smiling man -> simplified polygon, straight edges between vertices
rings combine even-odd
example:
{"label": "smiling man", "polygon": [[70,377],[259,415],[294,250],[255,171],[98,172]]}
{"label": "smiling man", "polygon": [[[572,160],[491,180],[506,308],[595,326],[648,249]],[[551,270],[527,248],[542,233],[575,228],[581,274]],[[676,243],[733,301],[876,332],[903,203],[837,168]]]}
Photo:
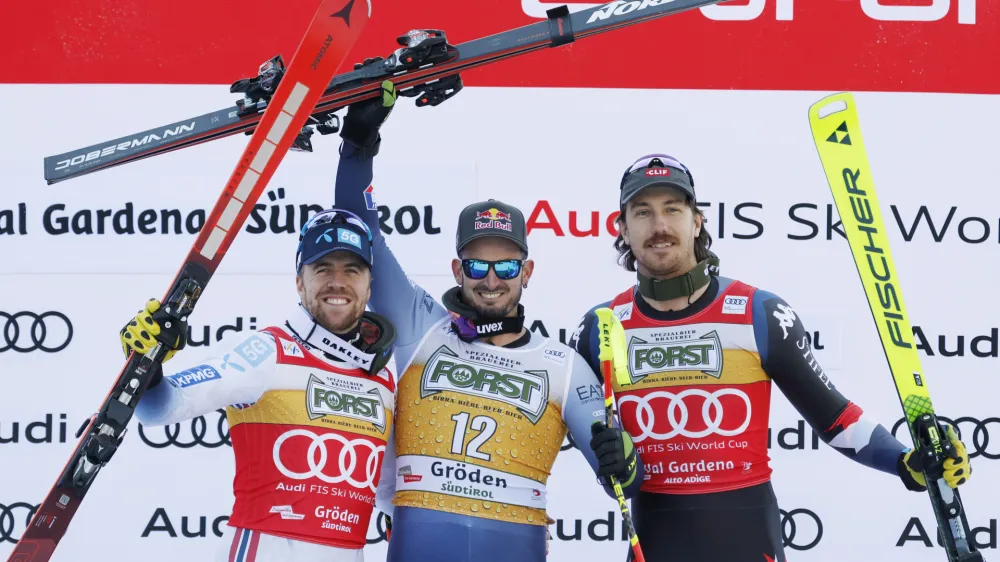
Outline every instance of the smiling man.
{"label": "smiling man", "polygon": [[[529,259],[525,218],[518,208],[493,199],[470,204],[459,214],[454,258],[450,268],[456,285],[444,293],[441,304],[407,277],[380,233],[377,208],[367,195],[373,175],[373,160],[382,139],[369,127],[358,127],[364,113],[346,119],[336,184],[336,204],[362,216],[374,234],[375,264],[370,308],[389,317],[398,330],[395,352],[400,375],[396,417],[395,494],[388,562],[543,562],[546,556],[546,484],[567,431],[578,444],[592,442],[595,448],[581,447],[584,457],[597,476],[617,475],[628,496],[635,493],[642,476],[629,435],[621,430],[591,426],[605,414],[597,375],[574,350],[556,341],[534,335],[524,327],[523,291],[528,288],[535,264]],[[376,123],[387,117],[392,105],[370,104]],[[385,474],[384,485],[391,484],[390,474]]]}
{"label": "smiling man", "polygon": [[[594,308],[611,307],[627,332],[630,385],[613,384],[622,425],[632,434],[647,477],[632,504],[633,518],[646,560],[661,562],[715,561],[734,562],[783,562],[781,523],[777,501],[770,483],[768,424],[772,381],[826,443],[857,463],[899,477],[908,490],[925,490],[918,458],[836,389],[813,356],[808,335],[798,314],[778,296],[733,279],[718,276],[718,258],[710,252],[711,240],[696,202],[693,176],[686,166],[666,154],[643,156],[627,169],[620,182],[619,234],[614,244],[622,266],[637,273],[638,284]],[[598,366],[598,333],[592,308],[570,342],[594,366]],[[944,478],[954,488],[969,477],[969,457],[952,429],[948,432],[957,454],[944,462]]]}

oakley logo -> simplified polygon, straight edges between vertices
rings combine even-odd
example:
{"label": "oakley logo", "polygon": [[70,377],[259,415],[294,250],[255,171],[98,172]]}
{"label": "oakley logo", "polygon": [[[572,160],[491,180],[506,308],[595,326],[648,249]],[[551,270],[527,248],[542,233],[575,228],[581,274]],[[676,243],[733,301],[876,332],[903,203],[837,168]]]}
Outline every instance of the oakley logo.
{"label": "oakley logo", "polygon": [[25,353],[38,350],[49,353],[54,353],[65,349],[73,338],[73,327],[67,316],[60,312],[50,311],[40,314],[29,312],[8,313],[0,311],[0,320],[3,324],[2,335],[0,335],[0,353],[10,350]]}
{"label": "oakley logo", "polygon": [[386,420],[385,410],[378,388],[373,388],[365,392],[357,390],[350,390],[324,384],[316,375],[311,375],[306,389],[308,415],[310,419],[317,419],[329,415],[339,415],[371,423],[381,432],[385,432]]}
{"label": "oakley logo", "polygon": [[159,449],[173,446],[185,449],[200,446],[208,448],[217,448],[224,445],[232,446],[225,410],[219,409],[215,411],[217,418],[208,413],[209,422],[205,416],[199,416],[186,422],[163,426],[146,427],[139,423],[139,433],[141,440],[151,447]]}
{"label": "oakley logo", "polygon": [[[710,435],[731,436],[742,434],[750,425],[752,414],[751,400],[743,391],[736,388],[724,388],[710,392],[697,388],[690,388],[678,393],[662,390],[651,392],[642,396],[628,395],[620,397],[618,402],[623,422],[632,435],[633,441],[639,443],[648,438],[664,440],[679,436],[695,439],[706,437]],[[734,396],[737,400],[729,399],[729,417],[722,401],[723,396]],[[635,410],[625,409],[624,404],[636,403]],[[688,403],[696,406],[689,410]]]}
{"label": "oakley logo", "polygon": [[[272,451],[274,465],[280,473],[289,478],[300,480],[315,478],[330,484],[337,484],[345,482],[358,489],[366,489],[374,493],[377,486],[382,457],[386,447],[364,439],[349,439],[337,433],[327,433],[320,435],[305,429],[295,429],[286,432],[276,439]],[[339,450],[332,455],[328,449],[328,443],[336,443],[340,445]],[[298,473],[292,468],[303,466],[303,460],[308,470]],[[328,466],[328,461],[332,458],[336,458],[336,466]],[[364,459],[359,461],[359,455],[364,455]],[[360,468],[364,474],[356,474]]]}
{"label": "oakley logo", "polygon": [[445,346],[441,346],[429,359],[424,369],[421,381],[421,398],[443,391],[458,392],[506,403],[515,407],[533,423],[538,423],[548,404],[549,393],[547,371],[543,370],[521,371],[506,370],[495,365],[462,359]]}

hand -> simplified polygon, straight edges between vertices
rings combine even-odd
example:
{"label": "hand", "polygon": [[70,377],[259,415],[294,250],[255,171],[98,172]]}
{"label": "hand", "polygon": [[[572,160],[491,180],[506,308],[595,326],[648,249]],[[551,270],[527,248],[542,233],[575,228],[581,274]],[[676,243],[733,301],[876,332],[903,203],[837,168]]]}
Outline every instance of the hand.
{"label": "hand", "polygon": [[123,350],[126,355],[133,350],[138,354],[145,355],[159,342],[167,346],[169,350],[164,354],[162,362],[166,362],[179,350],[185,348],[187,327],[186,322],[173,322],[173,329],[164,331],[159,322],[165,315],[160,311],[160,303],[155,299],[151,299],[146,303],[145,308],[140,310],[133,320],[123,327],[120,334]]}
{"label": "hand", "polygon": [[[399,92],[390,80],[383,80],[380,95],[374,98],[351,104],[344,119],[340,134],[343,139],[370,156],[377,155],[381,140],[379,130],[391,113]],[[366,59],[365,64],[374,60]]]}
{"label": "hand", "polygon": [[616,476],[623,487],[628,486],[636,476],[636,455],[631,436],[619,428],[608,428],[602,421],[595,421],[592,425],[592,438],[590,446],[597,456],[598,462],[598,476],[604,478],[612,475]]}
{"label": "hand", "polygon": [[[942,464],[943,477],[948,486],[955,488],[965,483],[971,476],[971,463],[965,447],[959,438],[953,426],[949,424],[942,423],[946,431],[946,437],[953,447],[952,451]],[[899,462],[899,472],[905,486],[912,491],[926,491],[926,483],[922,470],[933,467],[925,466],[926,460],[911,449],[901,456]]]}

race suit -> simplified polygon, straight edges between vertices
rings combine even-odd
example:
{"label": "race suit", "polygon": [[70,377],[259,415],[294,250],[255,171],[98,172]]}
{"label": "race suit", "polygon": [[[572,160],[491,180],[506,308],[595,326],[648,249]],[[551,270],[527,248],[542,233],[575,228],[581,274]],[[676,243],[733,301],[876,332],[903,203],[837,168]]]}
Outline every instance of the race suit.
{"label": "race suit", "polygon": [[[336,186],[336,206],[361,215],[374,233],[374,268],[370,307],[389,318],[397,328],[395,355],[400,374],[396,426],[396,489],[387,561],[454,562],[544,562],[546,534],[546,482],[567,431],[576,443],[590,443],[592,422],[602,420],[605,412],[597,375],[575,351],[559,342],[526,334],[503,348],[479,342],[465,343],[453,332],[448,312],[430,294],[410,282],[380,234],[377,209],[370,195],[372,160],[359,158],[351,145],[343,145]],[[590,447],[580,449],[595,473],[598,463]],[[642,477],[640,471],[624,492],[630,496],[636,494]]]}
{"label": "race suit", "polygon": [[772,380],[823,441],[856,462],[898,477],[897,461],[905,448],[882,426],[864,416],[861,408],[840,394],[813,356],[810,340],[797,313],[776,295],[732,279],[712,277],[705,293],[684,311],[656,311],[632,288],[588,312],[570,342],[592,365],[598,365],[598,337],[593,310],[609,306],[621,320],[626,333],[630,385],[612,385],[623,427],[632,435],[646,472],[639,496],[632,501],[632,512],[645,557],[651,562],[747,562],[784,561],[780,515],[770,481],[768,426]]}
{"label": "race suit", "polygon": [[391,440],[396,386],[392,373],[384,368],[375,377],[324,354],[293,336],[290,328],[268,327],[224,346],[221,353],[192,368],[163,377],[162,383],[146,391],[135,412],[142,425],[163,425],[181,422],[225,407],[235,461],[234,506],[215,560],[231,562],[360,562],[380,477]]}

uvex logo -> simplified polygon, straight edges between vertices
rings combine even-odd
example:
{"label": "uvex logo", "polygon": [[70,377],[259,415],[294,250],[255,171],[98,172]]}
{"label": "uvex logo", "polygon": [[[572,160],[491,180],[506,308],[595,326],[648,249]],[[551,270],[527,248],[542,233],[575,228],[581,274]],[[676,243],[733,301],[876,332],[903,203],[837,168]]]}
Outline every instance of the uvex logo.
{"label": "uvex logo", "polygon": [[494,323],[481,324],[476,326],[477,333],[481,335],[485,335],[494,333],[499,332],[502,328],[502,322],[492,322]]}
{"label": "uvex logo", "polygon": [[516,371],[489,364],[461,358],[446,346],[441,346],[428,360],[423,372],[421,383],[421,398],[446,390],[503,402],[514,406],[533,423],[537,423],[548,404],[548,382],[547,371],[543,370]]}

